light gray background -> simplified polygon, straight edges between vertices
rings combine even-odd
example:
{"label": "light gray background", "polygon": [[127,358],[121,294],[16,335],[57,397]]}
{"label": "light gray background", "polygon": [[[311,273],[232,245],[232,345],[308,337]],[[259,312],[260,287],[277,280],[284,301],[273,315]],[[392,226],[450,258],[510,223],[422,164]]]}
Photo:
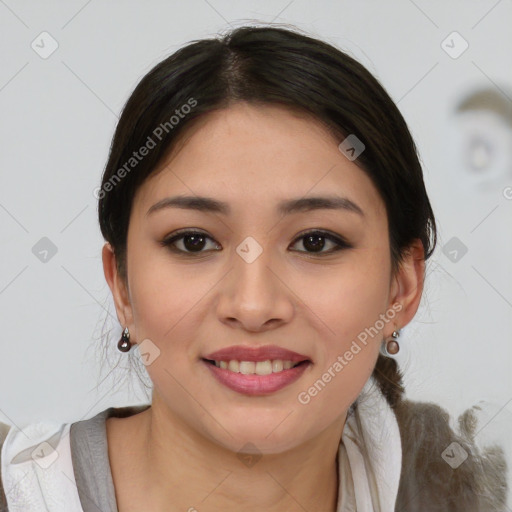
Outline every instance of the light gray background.
{"label": "light gray background", "polygon": [[[253,21],[292,24],[349,52],[375,74],[399,106],[415,138],[424,167],[425,180],[440,227],[439,247],[429,265],[424,299],[415,320],[403,330],[400,356],[409,398],[436,401],[456,412],[481,400],[492,401],[498,414],[507,414],[512,396],[511,359],[512,351],[512,188],[512,141],[512,129],[496,115],[484,113],[455,115],[456,103],[476,89],[490,88],[511,107],[512,1],[337,1],[275,0],[230,2],[226,0],[156,1],[37,1],[0,0],[1,63],[0,70],[0,180],[1,263],[0,268],[0,421],[20,425],[43,418],[69,422],[88,417],[109,406],[142,403],[147,400],[140,387],[112,389],[124,371],[108,372],[119,359],[115,349],[105,358],[99,340],[103,329],[113,328],[112,345],[121,333],[102,270],[100,237],[93,191],[98,186],[119,112],[137,82],[155,64],[186,43]],[[487,165],[478,173],[467,166],[465,143],[477,131],[490,145]],[[470,46],[459,58],[452,58],[441,45],[456,30]],[[59,43],[56,51],[44,60],[30,45],[40,43],[45,30]],[[45,236],[57,246],[57,253],[44,264],[31,250]],[[441,250],[454,236],[468,249],[456,262]],[[446,42],[455,51],[462,46],[453,37]]]}

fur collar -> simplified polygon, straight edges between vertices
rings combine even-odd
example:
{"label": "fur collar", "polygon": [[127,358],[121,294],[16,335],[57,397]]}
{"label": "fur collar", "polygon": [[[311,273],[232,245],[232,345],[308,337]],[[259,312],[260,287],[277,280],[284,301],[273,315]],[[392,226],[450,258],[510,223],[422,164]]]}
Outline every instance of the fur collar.
{"label": "fur collar", "polygon": [[508,510],[507,501],[510,490],[507,484],[507,467],[506,454],[498,444],[480,449],[474,438],[485,425],[478,417],[478,412],[481,408],[476,406],[466,410],[458,419],[458,432],[451,428],[449,414],[435,403],[417,402],[403,400],[394,408],[400,430],[402,447],[402,468],[399,488],[395,510],[403,512],[495,512]]}

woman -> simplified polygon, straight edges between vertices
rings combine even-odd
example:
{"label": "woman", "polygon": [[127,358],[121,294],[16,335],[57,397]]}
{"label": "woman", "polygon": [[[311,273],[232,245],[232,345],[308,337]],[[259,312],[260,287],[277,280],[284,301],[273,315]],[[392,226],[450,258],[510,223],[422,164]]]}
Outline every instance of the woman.
{"label": "woman", "polygon": [[506,501],[505,460],[499,448],[481,453],[473,442],[477,410],[466,411],[458,434],[449,427],[447,414],[433,404],[415,404],[404,399],[401,375],[394,357],[400,347],[399,331],[413,319],[421,299],[426,263],[436,245],[436,226],[414,144],[402,115],[377,80],[361,65],[335,47],[294,31],[271,27],[241,27],[222,38],[193,42],[154,67],[141,81],[126,104],[117,127],[98,196],[100,228],[104,236],[103,266],[123,331],[117,348],[124,353],[136,345],[154,387],[150,406],[111,408],[87,420],[63,425],[40,423],[7,435],[2,452],[2,474],[7,510],[196,511],[239,510],[276,511],[502,510]]}

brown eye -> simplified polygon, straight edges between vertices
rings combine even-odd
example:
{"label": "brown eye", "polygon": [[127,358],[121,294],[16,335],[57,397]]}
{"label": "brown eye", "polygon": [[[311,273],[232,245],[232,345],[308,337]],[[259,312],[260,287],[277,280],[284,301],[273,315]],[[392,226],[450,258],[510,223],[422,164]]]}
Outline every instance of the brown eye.
{"label": "brown eye", "polygon": [[[335,252],[345,248],[349,248],[352,246],[339,237],[323,231],[312,231],[302,235],[296,239],[295,243],[302,241],[302,245],[305,249],[305,251],[298,250],[299,252],[326,254]],[[325,251],[323,250],[326,246],[331,249]]]}
{"label": "brown eye", "polygon": [[[171,250],[175,252],[189,254],[207,252],[203,250],[208,245],[207,240],[215,241],[203,232],[195,231],[182,231],[164,239],[161,243],[162,245],[167,247]],[[215,242],[213,249],[217,251],[220,246]]]}

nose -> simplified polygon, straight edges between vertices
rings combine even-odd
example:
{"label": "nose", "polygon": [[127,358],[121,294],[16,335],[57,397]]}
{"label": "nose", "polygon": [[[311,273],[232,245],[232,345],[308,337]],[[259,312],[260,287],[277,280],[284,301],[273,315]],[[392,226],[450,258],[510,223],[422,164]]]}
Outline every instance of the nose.
{"label": "nose", "polygon": [[217,314],[220,321],[232,327],[236,327],[253,332],[265,331],[283,325],[291,320],[294,313],[293,294],[280,273],[277,265],[273,265],[270,256],[270,251],[263,251],[254,261],[248,262],[236,252],[233,256],[233,268],[221,282],[220,295],[217,308]]}

